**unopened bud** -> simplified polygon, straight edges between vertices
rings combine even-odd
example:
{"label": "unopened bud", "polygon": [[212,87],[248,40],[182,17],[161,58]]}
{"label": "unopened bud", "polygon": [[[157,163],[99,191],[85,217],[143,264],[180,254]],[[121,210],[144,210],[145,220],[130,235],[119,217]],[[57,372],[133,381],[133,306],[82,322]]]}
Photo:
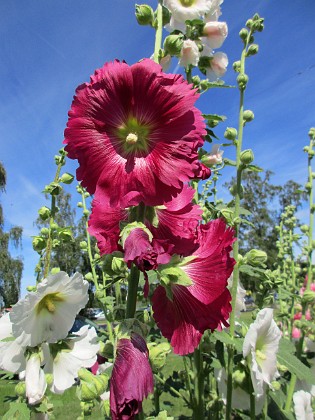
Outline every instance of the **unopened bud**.
{"label": "unopened bud", "polygon": [[303,233],[307,233],[309,230],[309,226],[305,224],[301,226],[300,225],[300,229]]}
{"label": "unopened bud", "polygon": [[32,242],[33,248],[35,251],[39,252],[43,250],[46,246],[46,239],[45,239],[41,237],[37,236],[35,237],[34,237]]}
{"label": "unopened bud", "polygon": [[253,21],[252,19],[248,19],[246,22],[246,27],[248,27],[250,29],[252,27]]}
{"label": "unopened bud", "polygon": [[239,74],[237,78],[237,82],[239,87],[241,90],[245,90],[247,84],[249,79],[247,75],[245,74]]}
{"label": "unopened bud", "polygon": [[60,182],[61,182],[65,184],[71,184],[73,182],[74,178],[74,176],[72,174],[68,173],[64,173],[60,178]]}
{"label": "unopened bud", "polygon": [[247,165],[253,162],[254,158],[254,155],[252,150],[250,149],[248,149],[241,152],[240,159],[243,164]]}
{"label": "unopened bud", "polygon": [[140,25],[152,25],[154,18],[154,14],[153,10],[150,6],[145,4],[139,5],[136,4],[135,9],[136,7],[135,15],[137,20]]}
{"label": "unopened bud", "polygon": [[80,241],[80,244],[79,245],[81,250],[87,250],[87,242],[85,241]]}
{"label": "unopened bud", "polygon": [[240,72],[241,68],[241,62],[239,61],[235,61],[233,64],[233,70],[238,73]]}
{"label": "unopened bud", "polygon": [[310,158],[314,157],[315,153],[315,151],[313,150],[309,150],[308,154]]}
{"label": "unopened bud", "polygon": [[49,229],[45,227],[41,229],[40,234],[45,236],[49,234]]}
{"label": "unopened bud", "polygon": [[267,260],[267,255],[265,251],[253,249],[246,253],[244,257],[244,261],[248,264],[253,266],[258,267],[264,264]]}
{"label": "unopened bud", "polygon": [[250,45],[246,53],[246,56],[249,57],[257,54],[259,49],[259,46],[257,44],[253,44],[251,45]]}
{"label": "unopened bud", "polygon": [[37,289],[36,286],[28,286],[26,287],[27,291],[32,292],[36,292]]}
{"label": "unopened bud", "polygon": [[314,140],[315,138],[315,128],[313,127],[311,128],[310,129],[308,134],[310,138]]}
{"label": "unopened bud", "polygon": [[164,44],[164,48],[165,52],[173,56],[179,56],[182,49],[183,43],[182,35],[170,35],[165,38]]}
{"label": "unopened bud", "polygon": [[85,279],[89,281],[93,281],[93,274],[90,272],[85,275]]}
{"label": "unopened bud", "polygon": [[59,273],[60,272],[60,268],[59,267],[55,267],[51,269],[50,274],[54,275],[55,274]]}
{"label": "unopened bud", "polygon": [[51,213],[50,209],[48,207],[44,206],[42,207],[38,210],[39,217],[43,220],[47,220],[50,217]]}
{"label": "unopened bud", "polygon": [[232,127],[227,127],[224,133],[224,137],[229,140],[235,140],[235,137],[236,139],[238,133],[236,129]]}
{"label": "unopened bud", "polygon": [[15,393],[20,397],[24,397],[25,395],[26,390],[26,386],[25,382],[19,382],[15,387]]}
{"label": "unopened bud", "polygon": [[307,153],[309,152],[309,146],[304,146],[303,151]]}
{"label": "unopened bud", "polygon": [[272,381],[271,383],[271,387],[272,387],[274,391],[279,391],[281,389],[281,385],[280,382],[276,381]]}
{"label": "unopened bud", "polygon": [[248,35],[248,30],[246,28],[242,28],[239,33],[239,35],[242,40],[246,40]]}
{"label": "unopened bud", "polygon": [[307,191],[311,191],[312,187],[312,183],[308,182],[305,184],[305,190]]}
{"label": "unopened bud", "polygon": [[314,303],[315,301],[315,292],[311,290],[305,290],[302,299],[302,303],[308,304],[309,303]]}
{"label": "unopened bud", "polygon": [[249,122],[253,120],[254,118],[254,113],[250,110],[245,110],[243,113],[243,119],[245,122]]}

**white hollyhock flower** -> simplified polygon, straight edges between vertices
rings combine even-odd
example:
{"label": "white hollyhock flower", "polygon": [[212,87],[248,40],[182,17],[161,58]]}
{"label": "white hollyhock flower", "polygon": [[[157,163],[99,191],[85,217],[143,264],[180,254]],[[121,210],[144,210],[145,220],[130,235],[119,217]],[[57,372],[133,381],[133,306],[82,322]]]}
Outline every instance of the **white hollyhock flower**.
{"label": "white hollyhock flower", "polygon": [[243,354],[244,358],[248,356],[251,364],[251,376],[254,389],[256,395],[259,396],[264,393],[263,387],[265,383],[271,386],[271,381],[273,380],[279,375],[276,366],[277,362],[276,355],[278,349],[281,336],[281,332],[273,319],[273,310],[269,308],[265,308],[258,313],[255,321],[250,326],[244,340],[243,349]]}
{"label": "white hollyhock flower", "polygon": [[311,404],[311,394],[302,390],[298,391],[293,394],[294,409],[295,415],[297,420],[314,420],[314,417]]}
{"label": "white hollyhock flower", "polygon": [[206,22],[217,21],[221,15],[222,14],[220,6],[223,2],[223,0],[213,0],[212,3],[210,11],[206,14],[205,19]]}
{"label": "white hollyhock flower", "polygon": [[228,32],[228,28],[226,22],[222,22],[212,21],[214,22],[209,22],[205,24],[204,31],[204,35],[206,36],[201,37],[202,43],[208,46],[209,48],[214,49],[220,48],[222,45],[227,36]]}
{"label": "white hollyhock flower", "polygon": [[202,163],[208,167],[211,167],[218,164],[221,164],[223,159],[222,158],[224,151],[221,151],[219,150],[220,146],[221,145],[216,144],[212,145],[211,153],[202,156],[201,161]]}
{"label": "white hollyhock flower", "polygon": [[28,403],[32,405],[40,402],[44,395],[46,390],[47,386],[45,375],[43,370],[41,366],[42,361],[40,353],[32,353],[28,358],[26,364],[25,374],[26,396],[28,399]]}
{"label": "white hollyhock flower", "polygon": [[12,324],[10,320],[9,312],[0,318],[0,369],[6,370],[10,372],[16,373],[20,372],[25,369],[25,359],[24,355],[25,347],[20,345],[20,338],[14,339],[12,332]]}
{"label": "white hollyhock flower", "polygon": [[228,58],[226,54],[222,52],[216,52],[212,57],[210,63],[210,67],[206,69],[206,74],[209,81],[214,81],[221,77],[225,74],[228,63]]}
{"label": "white hollyhock flower", "polygon": [[197,45],[193,40],[188,39],[183,42],[182,50],[181,48],[180,58],[179,62],[180,66],[187,67],[190,65],[197,66],[198,64],[199,59],[200,55],[199,49]]}
{"label": "white hollyhock flower", "polygon": [[77,273],[71,278],[64,272],[58,272],[57,274],[51,275],[38,284],[37,291],[28,293],[25,298],[20,300],[17,304],[13,306],[10,316],[12,323],[13,336],[18,337],[24,335],[21,339],[21,345],[33,347],[45,341],[52,343],[64,338],[72,326],[76,315],[86,304],[88,300],[88,282],[84,280],[82,275]]}
{"label": "white hollyhock flower", "polygon": [[[240,281],[238,281],[237,292],[235,306],[235,315],[236,317],[240,317],[241,311],[245,311],[246,307],[244,299],[246,294],[246,291]],[[231,292],[233,281],[233,276],[230,276],[228,280],[228,288]]]}
{"label": "white hollyhock flower", "polygon": [[72,386],[77,378],[79,369],[83,367],[86,368],[90,367],[95,364],[97,357],[97,353],[100,348],[95,328],[90,328],[87,326],[83,326],[74,336],[60,343],[48,345],[47,344],[43,344],[44,358],[45,363],[44,372],[53,374],[53,381],[51,389],[54,393],[63,393],[68,388]]}
{"label": "white hollyhock flower", "polygon": [[171,32],[176,29],[185,32],[186,27],[185,22],[187,20],[191,20],[201,18],[205,16],[206,14],[211,12],[213,0],[164,0],[164,6],[166,6],[171,13],[171,19],[170,23],[165,28]]}

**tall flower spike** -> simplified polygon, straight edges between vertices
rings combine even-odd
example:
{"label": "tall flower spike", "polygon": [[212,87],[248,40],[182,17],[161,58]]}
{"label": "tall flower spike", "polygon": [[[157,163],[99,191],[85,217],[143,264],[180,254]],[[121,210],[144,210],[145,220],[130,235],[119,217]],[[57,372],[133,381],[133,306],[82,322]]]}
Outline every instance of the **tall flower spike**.
{"label": "tall flower spike", "polygon": [[90,82],[80,86],[73,101],[65,134],[66,151],[71,159],[78,159],[80,166],[77,172],[77,177],[91,194],[100,189],[109,197],[110,206],[125,208],[142,202],[148,206],[160,205],[177,195],[183,187],[183,183],[191,179],[198,164],[197,148],[204,143],[203,137],[206,133],[201,112],[193,106],[199,94],[184,80],[183,76],[163,73],[160,66],[148,58],[131,66],[119,61],[106,64],[93,75]]}
{"label": "tall flower spike", "polygon": [[88,282],[84,280],[81,274],[75,273],[70,279],[66,272],[60,272],[54,275],[50,275],[37,285],[37,291],[28,293],[25,298],[20,300],[17,304],[13,306],[10,316],[12,323],[12,329],[13,335],[19,339],[19,343],[23,346],[35,347],[45,341],[53,343],[66,337],[73,324],[76,315],[86,304],[88,300]]}
{"label": "tall flower spike", "polygon": [[142,410],[142,400],[147,397],[149,393],[153,393],[153,376],[149,362],[148,351],[145,341],[140,335],[133,333],[130,339],[124,338],[119,340],[117,346],[117,352],[110,382],[110,405],[111,415],[113,420],[126,420],[131,419]]}

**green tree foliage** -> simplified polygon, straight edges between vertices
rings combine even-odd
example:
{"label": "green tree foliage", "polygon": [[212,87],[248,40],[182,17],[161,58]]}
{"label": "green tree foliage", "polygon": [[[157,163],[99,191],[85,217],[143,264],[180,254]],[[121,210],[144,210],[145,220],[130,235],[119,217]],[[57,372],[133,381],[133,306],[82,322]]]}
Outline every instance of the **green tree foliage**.
{"label": "green tree foliage", "polygon": [[[4,231],[4,218],[2,206],[0,202],[0,295],[2,298],[4,306],[7,307],[16,303],[19,297],[23,267],[23,261],[19,258],[13,258],[10,253],[9,249],[10,243],[16,248],[21,247],[22,228],[17,226],[12,227],[8,232]],[[0,192],[4,192],[6,184],[6,172],[2,163],[0,161]]]}
{"label": "green tree foliage", "polygon": [[[243,223],[241,228],[240,235],[241,253],[243,254],[251,249],[259,249],[264,251],[268,254],[267,267],[272,269],[276,261],[278,250],[275,243],[278,239],[278,234],[275,228],[279,223],[281,213],[287,205],[294,205],[298,210],[305,198],[301,189],[303,187],[294,181],[290,180],[283,185],[275,185],[271,182],[272,172],[268,171],[262,173],[245,171],[242,178],[243,194],[242,206],[252,213],[248,216],[243,216],[250,224]],[[225,187],[230,188],[236,183],[234,178],[228,183],[224,184]]]}

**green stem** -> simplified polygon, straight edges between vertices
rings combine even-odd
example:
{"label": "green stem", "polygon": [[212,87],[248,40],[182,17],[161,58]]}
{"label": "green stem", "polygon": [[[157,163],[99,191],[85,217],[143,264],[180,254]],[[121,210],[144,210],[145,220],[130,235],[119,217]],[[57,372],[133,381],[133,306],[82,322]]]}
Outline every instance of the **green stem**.
{"label": "green stem", "polygon": [[154,53],[153,60],[157,63],[159,63],[159,52],[161,48],[162,41],[163,21],[162,5],[162,1],[160,0],[159,1],[157,8],[157,16],[156,23],[157,21],[155,40]]}
{"label": "green stem", "polygon": [[159,381],[162,384],[167,386],[169,390],[170,390],[181,399],[184,400],[187,405],[190,405],[189,401],[177,390],[165,382],[167,381],[165,380],[157,374],[154,374],[155,379]]}
{"label": "green stem", "polygon": [[193,407],[193,405],[194,397],[192,392],[190,378],[189,369],[187,363],[187,359],[184,355],[183,358],[184,366],[186,374],[185,377],[185,381],[186,387],[189,393],[190,397],[190,406]]}
{"label": "green stem", "polygon": [[[306,288],[309,291],[311,287],[313,273],[312,272],[312,255],[313,249],[312,245],[313,235],[314,217],[314,213],[313,206],[314,206],[313,199],[313,186],[312,167],[311,163],[312,161],[312,157],[309,153],[308,158],[308,181],[311,185],[311,188],[309,192],[309,206],[310,210],[309,217],[309,221],[308,244],[308,278]],[[313,141],[311,137],[310,141],[309,150],[312,151],[313,149]]]}
{"label": "green stem", "polygon": [[293,398],[293,394],[294,392],[297,379],[296,375],[292,374],[287,393],[287,398],[285,406],[285,411],[290,411]]}
{"label": "green stem", "polygon": [[251,392],[250,395],[250,416],[251,420],[255,420],[256,419],[255,410],[255,396],[254,392]]}
{"label": "green stem", "polygon": [[203,343],[200,343],[199,347],[195,349],[193,357],[194,357],[194,400],[193,415],[193,419],[198,420],[202,420],[205,418],[204,415],[204,380],[203,361],[202,352],[201,348]]}
{"label": "green stem", "polygon": [[139,269],[133,264],[132,265],[128,280],[128,292],[127,299],[126,314],[126,318],[134,318],[136,310],[137,296],[138,285],[139,281],[140,273]]}
{"label": "green stem", "polygon": [[157,417],[160,411],[160,393],[156,386],[155,385],[154,392],[154,404],[155,410],[155,414]]}

